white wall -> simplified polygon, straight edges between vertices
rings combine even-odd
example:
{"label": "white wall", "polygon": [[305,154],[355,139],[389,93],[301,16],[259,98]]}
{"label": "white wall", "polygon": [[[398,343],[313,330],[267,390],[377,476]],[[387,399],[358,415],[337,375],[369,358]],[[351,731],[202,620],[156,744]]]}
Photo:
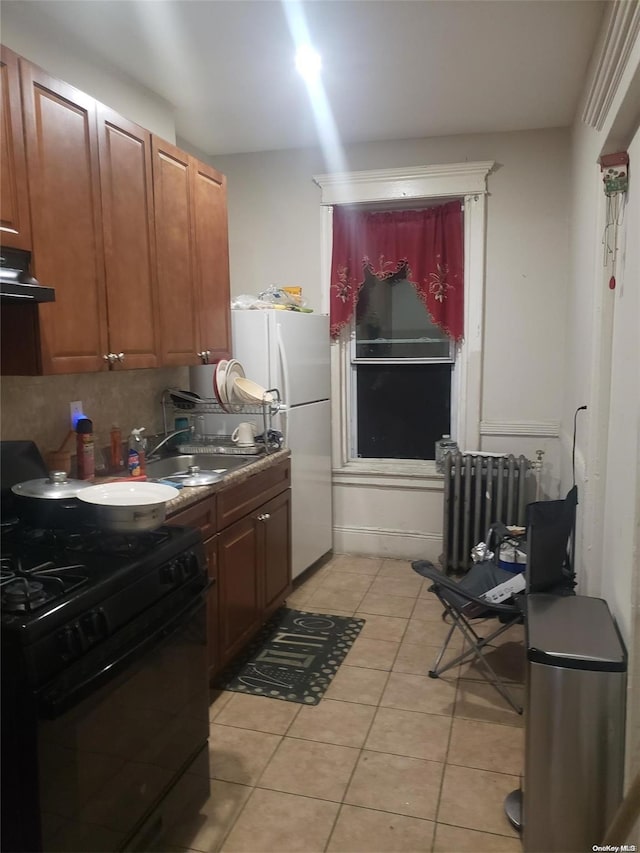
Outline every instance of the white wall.
{"label": "white wall", "polygon": [[[568,284],[568,319],[566,331],[566,389],[561,426],[563,489],[571,483],[571,440],[575,407],[586,402],[589,411],[580,417],[576,447],[576,476],[580,497],[577,544],[579,592],[606,599],[629,653],[627,719],[627,785],[640,768],[640,519],[640,386],[638,381],[640,320],[640,263],[638,241],[640,230],[640,139],[638,135],[640,82],[640,11],[635,6],[636,24],[619,30],[629,40],[622,51],[622,40],[610,37],[615,16],[624,12],[623,4],[609,6],[582,101],[601,95],[601,111],[586,124],[580,108],[572,132],[571,273]],[[599,155],[627,149],[631,159],[628,204],[622,226],[616,290],[607,288],[612,266],[604,267],[602,241],[605,218],[605,198],[598,161]]]}
{"label": "white wall", "polygon": [[[453,162],[495,160],[498,166],[488,180],[485,356],[482,374],[482,449],[524,453],[533,459],[537,448],[545,449],[544,489],[554,498],[558,493],[560,475],[558,427],[562,411],[568,241],[569,156],[570,140],[568,129],[518,133],[488,134],[353,145],[345,150],[348,170],[379,169]],[[320,150],[306,149],[211,158],[214,165],[228,177],[232,293],[255,293],[272,283],[303,286],[304,295],[317,311],[321,303],[320,258],[320,192],[311,177],[329,170]],[[389,480],[386,486],[367,486],[342,480],[334,489],[334,545],[338,550],[438,557],[442,524],[441,479],[424,479],[417,490]]]}
{"label": "white wall", "polygon": [[158,95],[134,82],[120,72],[99,64],[95,56],[87,55],[81,45],[72,53],[58,45],[29,7],[29,3],[3,4],[1,39],[2,44],[44,69],[48,73],[80,89],[116,111],[122,115],[170,142],[175,142],[175,124],[173,107]]}
{"label": "white wall", "polygon": [[[558,422],[562,401],[568,247],[569,133],[565,129],[363,144],[347,148],[347,163],[350,170],[385,168],[474,160],[497,160],[497,170],[489,177],[485,357],[483,381],[483,419]],[[232,293],[254,292],[271,283],[301,284],[312,307],[319,309],[322,283],[319,278],[320,237],[319,220],[319,189],[312,183],[312,176],[327,168],[319,150],[293,150],[211,158],[214,165],[228,176]]]}

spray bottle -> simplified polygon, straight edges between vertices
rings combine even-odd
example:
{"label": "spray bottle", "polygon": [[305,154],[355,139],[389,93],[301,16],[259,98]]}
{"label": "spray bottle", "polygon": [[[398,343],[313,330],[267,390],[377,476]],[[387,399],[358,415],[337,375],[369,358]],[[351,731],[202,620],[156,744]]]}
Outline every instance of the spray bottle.
{"label": "spray bottle", "polygon": [[90,419],[83,417],[76,422],[77,478],[82,480],[91,479],[95,476],[95,454],[93,430],[93,425]]}
{"label": "spray bottle", "polygon": [[142,435],[145,428],[132,428],[128,441],[128,457],[127,462],[129,475],[133,477],[139,477],[144,475],[146,466],[145,461],[146,440]]}

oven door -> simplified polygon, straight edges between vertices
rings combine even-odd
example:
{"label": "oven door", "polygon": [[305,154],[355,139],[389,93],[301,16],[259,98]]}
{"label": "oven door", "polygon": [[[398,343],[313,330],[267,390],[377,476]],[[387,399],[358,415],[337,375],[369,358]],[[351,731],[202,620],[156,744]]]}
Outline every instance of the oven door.
{"label": "oven door", "polygon": [[202,593],[157,628],[79,683],[65,683],[41,697],[38,718],[38,769],[42,849],[48,851],[115,851],[129,845],[129,840],[152,815],[184,772],[192,768],[195,756],[202,753],[208,737],[208,701],[205,600]]}

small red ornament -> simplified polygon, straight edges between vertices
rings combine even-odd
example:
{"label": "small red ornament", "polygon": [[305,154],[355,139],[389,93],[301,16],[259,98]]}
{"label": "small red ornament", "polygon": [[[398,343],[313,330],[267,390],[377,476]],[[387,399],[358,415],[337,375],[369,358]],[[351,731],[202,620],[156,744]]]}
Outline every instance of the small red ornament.
{"label": "small red ornament", "polygon": [[609,281],[609,289],[611,290],[615,290],[616,285],[616,281],[615,276],[612,275]]}

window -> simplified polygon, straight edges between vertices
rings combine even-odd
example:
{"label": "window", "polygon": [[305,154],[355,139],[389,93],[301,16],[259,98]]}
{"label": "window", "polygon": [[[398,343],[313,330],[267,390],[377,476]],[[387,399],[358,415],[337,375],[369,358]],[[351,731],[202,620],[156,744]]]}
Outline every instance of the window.
{"label": "window", "polygon": [[[449,431],[463,448],[479,447],[480,425],[487,180],[495,163],[487,161],[319,175],[313,179],[321,189],[321,278],[327,285],[321,310],[328,313],[332,251],[333,211],[335,205],[360,204],[401,208],[424,206],[453,198],[464,199],[464,248],[465,292],[464,343],[457,351],[454,363],[434,365],[434,369],[448,370],[450,375],[450,430],[442,429],[440,433]],[[332,437],[334,476],[335,482],[368,482],[372,484],[386,484],[401,478],[421,477],[435,471],[433,461],[414,459],[389,459],[379,461],[382,457],[354,457],[353,422],[354,406],[352,388],[354,345],[352,337],[346,333],[332,345]],[[366,382],[365,369],[370,365],[362,364],[361,383]],[[407,361],[402,369],[407,370],[412,366]],[[352,335],[358,334],[357,328],[351,328]]]}
{"label": "window", "polygon": [[432,323],[412,284],[406,279],[381,281],[368,273],[359,296],[350,347],[351,422],[352,421],[350,458],[433,459],[435,441],[451,430],[451,382],[456,348],[440,328]]}

